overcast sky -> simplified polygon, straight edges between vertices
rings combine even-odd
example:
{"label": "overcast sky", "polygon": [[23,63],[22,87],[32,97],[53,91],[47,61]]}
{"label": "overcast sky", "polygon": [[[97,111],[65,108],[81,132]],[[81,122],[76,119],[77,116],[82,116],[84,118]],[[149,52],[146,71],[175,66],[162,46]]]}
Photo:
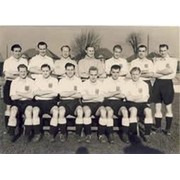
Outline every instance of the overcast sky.
{"label": "overcast sky", "polygon": [[[91,26],[87,27],[79,26],[45,26],[41,27],[35,26],[16,26],[12,27],[0,26],[0,52],[5,59],[6,57],[6,46],[9,50],[11,45],[15,43],[20,43],[22,46],[24,51],[30,48],[34,48],[39,41],[44,41],[48,43],[49,49],[59,56],[60,56],[60,47],[65,44],[71,45],[75,36],[86,30],[93,30],[98,33],[101,37],[101,47],[107,47],[110,51],[115,44],[121,44],[123,48],[123,52],[122,54],[124,58],[128,57],[133,54],[132,49],[126,41],[128,35],[133,32],[140,33],[142,40],[142,44],[147,44],[147,36],[149,33],[150,45],[150,51],[158,51],[158,45],[161,43],[167,43],[170,48],[170,55],[178,58],[180,57],[179,52],[179,27],[145,27],[141,26],[137,27],[133,26],[128,27],[118,26],[95,26],[97,27]],[[10,50],[7,55],[10,56]]]}

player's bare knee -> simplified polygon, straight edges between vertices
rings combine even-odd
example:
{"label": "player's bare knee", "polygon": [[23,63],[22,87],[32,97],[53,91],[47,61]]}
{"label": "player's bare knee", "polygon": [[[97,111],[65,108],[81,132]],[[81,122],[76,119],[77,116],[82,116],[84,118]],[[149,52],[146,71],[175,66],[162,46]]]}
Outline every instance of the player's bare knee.
{"label": "player's bare knee", "polygon": [[51,110],[51,112],[52,116],[56,116],[57,118],[58,114],[58,107],[54,106]]}
{"label": "player's bare knee", "polygon": [[161,103],[157,103],[156,105],[155,103],[155,109],[156,113],[159,113],[157,114],[161,113],[162,108],[162,104]]}
{"label": "player's bare knee", "polygon": [[136,107],[132,107],[129,109],[130,111],[131,116],[134,116],[132,117],[137,116],[137,108]]}
{"label": "player's bare knee", "polygon": [[37,116],[37,114],[38,116],[40,111],[39,107],[33,107],[33,115]]}
{"label": "player's bare knee", "polygon": [[168,104],[167,106],[166,104],[166,116],[168,117],[172,117],[173,115],[172,108],[172,104]]}
{"label": "player's bare knee", "polygon": [[83,108],[80,106],[78,106],[75,111],[75,113],[77,116],[78,117],[82,117],[83,115]]}
{"label": "player's bare knee", "polygon": [[144,113],[145,111],[145,116],[149,118],[150,117],[152,117],[152,110],[149,108],[145,108]]}
{"label": "player's bare knee", "polygon": [[114,117],[113,116],[114,112],[112,108],[107,110],[107,114],[108,118]]}
{"label": "player's bare knee", "polygon": [[60,114],[64,114],[66,111],[65,107],[61,106],[58,108],[58,110]]}
{"label": "player's bare knee", "polygon": [[18,109],[16,106],[12,106],[11,108],[10,115],[14,117],[17,115]]}
{"label": "player's bare knee", "polygon": [[88,107],[86,106],[83,108],[84,112],[84,116],[86,117],[90,117],[91,115],[91,109]]}
{"label": "player's bare knee", "polygon": [[99,109],[100,115],[102,118],[106,118],[106,109],[102,107],[103,108]]}
{"label": "player's bare knee", "polygon": [[26,106],[25,113],[26,118],[28,115],[28,117],[32,115],[33,108],[31,107],[33,106],[28,106],[27,108]]}
{"label": "player's bare knee", "polygon": [[128,118],[128,111],[126,107],[122,107],[121,109],[120,107],[120,112],[118,114],[120,115],[121,113],[124,118]]}

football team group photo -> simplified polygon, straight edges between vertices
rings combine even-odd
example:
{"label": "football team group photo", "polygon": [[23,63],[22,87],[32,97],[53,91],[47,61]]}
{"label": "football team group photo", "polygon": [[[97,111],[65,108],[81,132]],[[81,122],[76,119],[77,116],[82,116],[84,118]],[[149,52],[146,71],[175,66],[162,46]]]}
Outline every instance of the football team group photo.
{"label": "football team group photo", "polygon": [[[177,38],[176,32],[178,28],[165,28],[121,27],[78,27],[45,27],[28,27],[0,27],[0,38],[4,37],[0,51],[1,65],[1,92],[0,135],[1,153],[179,153],[179,77],[179,43],[173,40]],[[26,37],[29,32],[30,36]]]}

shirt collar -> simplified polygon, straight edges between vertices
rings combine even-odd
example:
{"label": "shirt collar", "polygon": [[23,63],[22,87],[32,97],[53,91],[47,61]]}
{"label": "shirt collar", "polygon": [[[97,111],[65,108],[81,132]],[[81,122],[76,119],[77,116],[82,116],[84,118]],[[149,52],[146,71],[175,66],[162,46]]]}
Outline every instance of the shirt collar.
{"label": "shirt collar", "polygon": [[65,78],[69,80],[74,80],[75,78],[75,74],[74,76],[70,78],[66,75],[65,74]]}
{"label": "shirt collar", "polygon": [[42,59],[46,58],[47,56],[48,55],[42,56],[39,54],[37,56]]}
{"label": "shirt collar", "polygon": [[167,60],[170,56],[169,57],[168,53],[166,57],[161,57],[161,60]]}
{"label": "shirt collar", "polygon": [[142,62],[147,60],[146,56],[145,58],[142,59],[138,58],[139,61],[143,61]]}
{"label": "shirt collar", "polygon": [[86,55],[85,57],[86,58],[84,59],[95,60],[95,57],[92,58]]}
{"label": "shirt collar", "polygon": [[61,60],[65,60],[68,61],[66,60],[70,61],[72,59],[69,57],[67,58],[61,57],[60,61]]}
{"label": "shirt collar", "polygon": [[12,59],[18,62],[19,61],[21,60],[21,57],[18,59],[13,56],[11,56]]}

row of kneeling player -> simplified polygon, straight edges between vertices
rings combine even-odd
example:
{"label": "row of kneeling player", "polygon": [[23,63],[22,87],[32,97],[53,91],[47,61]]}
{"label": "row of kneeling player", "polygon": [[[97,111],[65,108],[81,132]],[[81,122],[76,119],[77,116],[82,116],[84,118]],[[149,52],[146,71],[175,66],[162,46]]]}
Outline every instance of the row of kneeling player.
{"label": "row of kneeling player", "polygon": [[148,103],[149,93],[148,84],[140,79],[141,70],[138,66],[131,69],[131,80],[126,81],[118,76],[122,68],[118,65],[113,65],[111,68],[111,76],[102,82],[98,78],[98,69],[93,66],[89,68],[89,79],[83,82],[75,76],[75,66],[68,62],[65,67],[66,71],[66,76],[58,82],[58,80],[51,76],[51,67],[47,64],[41,65],[42,77],[36,79],[35,81],[28,77],[28,72],[27,68],[24,64],[18,65],[19,77],[12,81],[10,88],[10,96],[12,100],[10,115],[7,124],[11,141],[15,141],[16,139],[15,129],[20,120],[18,115],[24,114],[25,137],[28,142],[33,137],[32,141],[36,142],[40,140],[42,136],[42,124],[41,120],[43,114],[51,114],[50,127],[50,141],[53,142],[57,133],[58,129],[60,129],[60,139],[62,142],[66,140],[67,136],[67,121],[66,116],[70,114],[76,117],[75,121],[77,141],[80,142],[82,141],[81,133],[84,129],[85,138],[83,138],[87,143],[91,141],[91,128],[92,120],[91,116],[93,115],[99,118],[98,123],[98,138],[100,142],[106,142],[106,135],[110,143],[114,143],[113,130],[114,123],[113,119],[114,115],[122,117],[122,130],[123,128],[122,140],[127,143],[129,142],[128,135],[129,130],[132,136],[136,136],[138,116],[144,116],[145,132],[144,137],[148,142],[153,122],[152,112]]}

